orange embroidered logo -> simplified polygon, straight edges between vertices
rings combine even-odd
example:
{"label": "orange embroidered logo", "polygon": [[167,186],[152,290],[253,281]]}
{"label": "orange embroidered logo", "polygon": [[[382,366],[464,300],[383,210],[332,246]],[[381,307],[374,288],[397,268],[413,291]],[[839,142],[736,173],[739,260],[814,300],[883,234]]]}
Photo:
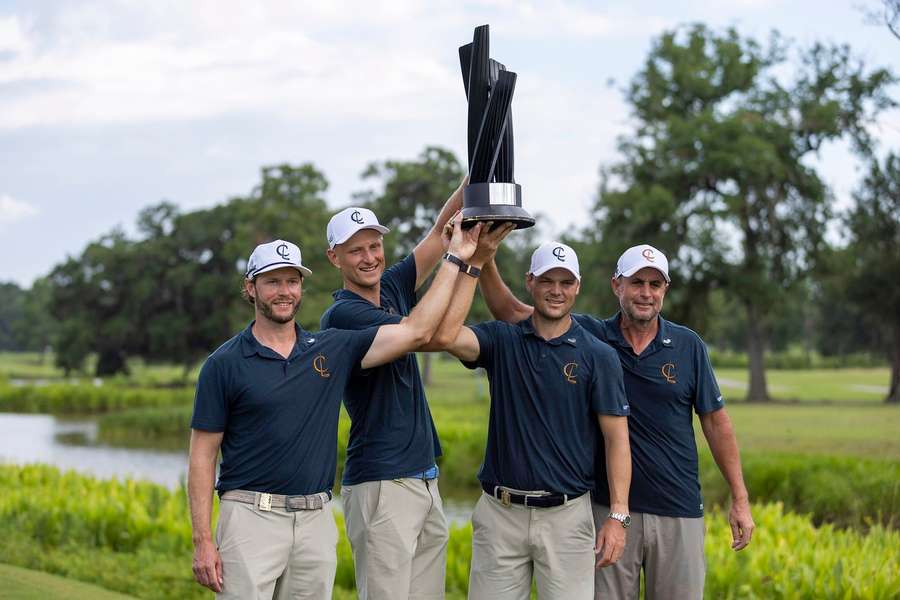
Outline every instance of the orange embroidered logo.
{"label": "orange embroidered logo", "polygon": [[326,358],[323,354],[319,354],[314,358],[312,362],[313,368],[322,378],[327,378],[331,376],[326,365]]}
{"label": "orange embroidered logo", "polygon": [[563,372],[567,382],[573,384],[577,384],[576,375],[577,363],[573,362],[565,364],[563,368]]}
{"label": "orange embroidered logo", "polygon": [[663,375],[668,383],[673,384],[677,382],[675,376],[675,369],[676,367],[674,363],[667,363],[661,366],[661,371],[662,375]]}
{"label": "orange embroidered logo", "polygon": [[642,256],[649,261],[653,262],[655,260],[655,256],[653,250],[649,248],[642,250]]}

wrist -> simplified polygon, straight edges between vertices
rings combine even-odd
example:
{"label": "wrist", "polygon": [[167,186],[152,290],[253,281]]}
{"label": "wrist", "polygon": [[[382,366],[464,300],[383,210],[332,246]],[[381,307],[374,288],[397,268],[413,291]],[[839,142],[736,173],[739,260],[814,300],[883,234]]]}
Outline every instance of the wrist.
{"label": "wrist", "polygon": [[192,536],[192,542],[195,547],[207,543],[212,543],[212,539],[211,532],[204,532],[206,533],[196,534]]}
{"label": "wrist", "polygon": [[443,255],[443,259],[447,262],[457,266],[460,272],[464,273],[476,279],[480,274],[480,268],[466,263],[463,259],[449,251]]}

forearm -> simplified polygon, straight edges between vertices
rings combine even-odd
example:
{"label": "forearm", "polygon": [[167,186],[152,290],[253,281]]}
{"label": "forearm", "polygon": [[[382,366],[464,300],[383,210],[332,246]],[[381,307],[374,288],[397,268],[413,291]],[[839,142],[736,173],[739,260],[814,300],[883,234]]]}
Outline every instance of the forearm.
{"label": "forearm", "polygon": [[529,317],[534,308],[518,300],[512,293],[501,277],[495,261],[491,260],[487,263],[482,271],[480,279],[482,295],[489,310],[496,319],[512,323],[516,323]]}
{"label": "forearm", "polygon": [[714,459],[720,471],[730,487],[732,500],[749,500],[748,494],[743,477],[738,445],[731,421],[724,409],[701,416],[701,425]]}
{"label": "forearm", "polygon": [[600,418],[605,450],[606,466],[610,499],[610,511],[624,513],[629,513],[628,502],[632,468],[630,448],[627,425],[627,417],[601,416]]}
{"label": "forearm", "polygon": [[461,207],[462,203],[463,185],[460,185],[447,200],[441,210],[433,226],[425,237],[414,249],[417,271],[416,290],[425,282],[435,267],[443,253],[443,246],[441,238],[443,229],[449,220]]}
{"label": "forearm", "polygon": [[477,283],[477,279],[463,273],[459,273],[450,304],[444,317],[430,341],[422,350],[429,351],[447,350],[457,337],[471,307]]}
{"label": "forearm", "polygon": [[215,456],[211,461],[208,457],[191,454],[188,476],[188,493],[192,527],[192,540],[195,545],[212,539],[211,523],[212,515],[213,494],[215,479]]}
{"label": "forearm", "polygon": [[413,343],[408,350],[412,350],[430,341],[447,310],[454,291],[454,285],[459,274],[459,267],[447,261],[443,261],[428,291],[402,323],[405,327],[409,328]]}

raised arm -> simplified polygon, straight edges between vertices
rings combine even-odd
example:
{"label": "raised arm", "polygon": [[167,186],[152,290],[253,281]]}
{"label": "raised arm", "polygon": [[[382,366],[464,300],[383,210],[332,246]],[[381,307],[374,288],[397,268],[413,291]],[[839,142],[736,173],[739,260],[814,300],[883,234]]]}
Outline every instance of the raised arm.
{"label": "raised arm", "polygon": [[728,514],[733,536],[732,548],[737,551],[742,549],[750,543],[755,524],[752,518],[748,493],[743,477],[738,446],[732,423],[724,408],[698,416],[702,429],[713,456],[731,491],[731,507]]}
{"label": "raised arm", "polygon": [[[601,414],[598,419],[604,442],[610,499],[610,512],[629,514],[628,501],[632,470],[627,417]],[[626,530],[619,521],[607,517],[597,535],[597,544],[595,550],[597,557],[596,567],[604,567],[616,563],[624,551]]]}
{"label": "raised arm", "polygon": [[481,291],[489,310],[495,319],[512,323],[516,323],[529,317],[533,311],[533,307],[518,300],[507,287],[500,274],[495,261],[491,259],[485,266],[481,275]]}
{"label": "raised arm", "polygon": [[[428,291],[411,313],[398,324],[381,326],[361,363],[363,368],[370,368],[389,362],[428,343],[431,339],[447,311],[459,271],[459,266],[444,260]],[[462,230],[460,222],[456,222],[448,251],[464,262],[468,261],[473,254],[483,225],[478,224],[466,231]]]}
{"label": "raised arm", "polygon": [[[430,342],[420,349],[426,351],[437,351],[446,350],[454,343],[466,317],[470,310],[478,278],[461,272],[457,278],[456,286],[447,312]],[[473,267],[481,269],[492,259],[503,240],[516,226],[510,222],[492,228],[493,222],[488,222],[479,238],[475,252],[467,263]],[[445,234],[450,227],[449,223],[445,230]]]}
{"label": "raised arm", "polygon": [[216,461],[223,436],[222,432],[210,432],[192,429],[190,444],[188,483],[188,492],[192,526],[192,538],[194,546],[193,568],[194,576],[198,583],[218,593],[222,591],[223,578],[222,573],[222,564],[211,532],[212,507],[216,468]]}
{"label": "raised arm", "polygon": [[432,228],[426,236],[415,248],[413,252],[416,264],[416,277],[415,290],[419,288],[428,278],[444,252],[444,247],[442,243],[442,233],[445,226],[453,215],[462,208],[463,189],[468,180],[467,176],[446,201],[439,214]]}

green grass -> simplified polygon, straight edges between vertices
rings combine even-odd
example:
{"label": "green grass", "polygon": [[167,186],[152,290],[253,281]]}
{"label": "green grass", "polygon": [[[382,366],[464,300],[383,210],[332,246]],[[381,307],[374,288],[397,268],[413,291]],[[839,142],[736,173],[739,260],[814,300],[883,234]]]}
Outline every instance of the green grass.
{"label": "green grass", "polygon": [[[774,370],[766,371],[769,395],[774,399],[782,401],[837,403],[873,402],[882,401],[886,395],[891,371],[887,368],[850,368],[846,369]],[[748,373],[747,369],[716,369],[716,374],[727,401],[742,400],[746,395]]]}
{"label": "green grass", "polygon": [[62,600],[134,600],[134,596],[127,596],[92,585],[41,572],[8,565],[0,564],[0,600],[45,600],[49,598],[56,598]]}
{"label": "green grass", "polygon": [[[0,556],[9,563],[75,578],[151,600],[208,600],[212,596],[192,580],[189,518],[184,493],[144,483],[104,481],[40,466],[16,467],[0,466],[0,483],[7,492],[0,497]],[[840,530],[830,525],[816,527],[807,516],[786,512],[781,504],[754,504],[753,511],[757,527],[751,547],[737,554],[730,549],[730,529],[722,513],[710,510],[707,521],[706,554],[709,565],[706,598],[896,598],[900,592],[900,532],[875,525],[864,532],[852,529]],[[447,564],[447,598],[455,600],[465,597],[471,553],[471,525],[451,528]],[[353,580],[352,559],[340,516],[336,514],[339,530],[336,598],[352,598]],[[63,590],[57,597],[68,598]]]}

